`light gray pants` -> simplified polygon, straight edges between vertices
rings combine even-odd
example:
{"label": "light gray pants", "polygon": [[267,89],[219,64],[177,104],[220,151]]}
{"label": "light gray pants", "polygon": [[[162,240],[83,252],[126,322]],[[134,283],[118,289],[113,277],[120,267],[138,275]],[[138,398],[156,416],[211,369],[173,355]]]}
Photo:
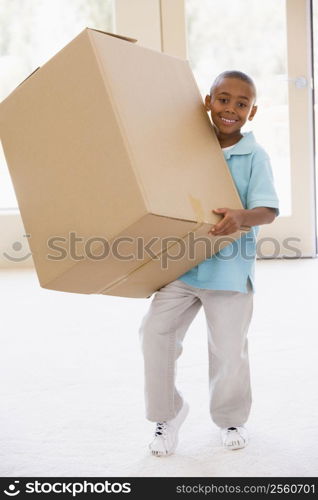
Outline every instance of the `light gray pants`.
{"label": "light gray pants", "polygon": [[156,291],[147,314],[143,317],[139,332],[144,360],[146,419],[156,422],[173,419],[181,408],[183,400],[175,385],[176,371],[176,361],[182,351],[182,342],[187,331],[202,304],[205,312],[208,336],[209,370],[210,412],[212,420],[219,427],[239,426],[244,424],[248,418],[251,406],[251,393],[247,334],[253,310],[253,292],[248,282],[248,293],[200,289],[189,285],[180,280],[175,280]]}

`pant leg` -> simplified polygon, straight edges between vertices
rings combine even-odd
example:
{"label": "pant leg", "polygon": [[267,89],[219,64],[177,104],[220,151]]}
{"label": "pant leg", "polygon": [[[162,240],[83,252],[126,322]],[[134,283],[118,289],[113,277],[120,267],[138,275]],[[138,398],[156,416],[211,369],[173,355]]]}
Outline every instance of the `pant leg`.
{"label": "pant leg", "polygon": [[190,286],[180,280],[175,280],[156,292],[149,309],[142,321],[139,331],[140,338],[144,360],[144,383],[146,414],[148,420],[157,422],[174,418],[182,407],[182,397],[175,385],[176,371],[176,361],[182,351],[182,343],[186,332],[191,323],[202,305],[200,300],[197,296],[196,288]]}
{"label": "pant leg", "polygon": [[208,336],[209,362],[210,415],[214,423],[220,427],[237,426],[243,425],[248,418],[252,404],[247,335],[253,309],[253,291],[248,285],[248,293],[221,291],[206,291],[200,295],[206,316]]}

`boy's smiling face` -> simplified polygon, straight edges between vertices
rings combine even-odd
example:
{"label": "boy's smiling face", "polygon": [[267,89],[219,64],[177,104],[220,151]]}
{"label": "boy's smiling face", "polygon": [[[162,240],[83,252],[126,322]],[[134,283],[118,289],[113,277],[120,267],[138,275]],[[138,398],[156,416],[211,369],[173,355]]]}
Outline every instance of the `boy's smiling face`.
{"label": "boy's smiling face", "polygon": [[234,144],[239,141],[242,136],[241,129],[247,120],[252,120],[257,110],[257,106],[254,103],[256,98],[254,89],[249,83],[239,79],[226,77],[221,80],[212,90],[212,94],[205,97],[205,106],[207,110],[211,112],[211,116],[220,143],[223,148]]}

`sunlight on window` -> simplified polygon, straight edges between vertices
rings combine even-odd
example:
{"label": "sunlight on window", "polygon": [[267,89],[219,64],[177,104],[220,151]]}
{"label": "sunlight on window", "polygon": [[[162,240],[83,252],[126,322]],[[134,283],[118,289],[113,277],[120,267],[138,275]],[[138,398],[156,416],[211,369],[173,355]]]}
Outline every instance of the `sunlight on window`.
{"label": "sunlight on window", "polygon": [[[314,77],[315,87],[317,87],[318,81],[318,1],[313,2],[313,44],[314,66]],[[317,171],[318,163],[318,93],[316,90],[315,94],[315,105],[314,103],[315,116],[314,117],[316,126],[315,127],[315,151],[316,155],[315,161],[316,165],[316,193],[318,193],[318,175]],[[316,200],[316,219],[318,224],[318,203]]]}
{"label": "sunlight on window", "polygon": [[[0,71],[1,75],[0,88],[0,100],[2,100],[35,69],[49,60],[52,56],[66,45],[86,27],[109,31],[113,31],[113,0],[24,0],[16,1],[0,0]],[[17,208],[17,202],[1,146],[0,151],[0,209]]]}

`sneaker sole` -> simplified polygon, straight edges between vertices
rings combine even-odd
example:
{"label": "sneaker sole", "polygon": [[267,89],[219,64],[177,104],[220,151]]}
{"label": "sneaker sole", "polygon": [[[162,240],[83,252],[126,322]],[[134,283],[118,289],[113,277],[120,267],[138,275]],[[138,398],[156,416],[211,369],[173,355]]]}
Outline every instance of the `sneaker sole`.
{"label": "sneaker sole", "polygon": [[247,445],[247,443],[244,443],[244,444],[240,446],[234,445],[231,446],[223,445],[225,449],[230,450],[230,451],[242,449],[246,447]]}
{"label": "sneaker sole", "polygon": [[247,446],[248,442],[249,441],[243,438],[244,442],[243,444],[237,444],[227,445],[223,443],[223,447],[226,449],[231,451],[245,448]]}
{"label": "sneaker sole", "polygon": [[[177,447],[178,443],[178,435],[177,437],[174,444],[172,448],[169,452],[164,453],[155,451],[153,450],[149,450],[151,451],[151,455],[161,458],[162,457],[166,457],[172,455],[175,451]],[[183,411],[184,413],[181,420],[178,431],[178,433],[187,416],[189,412],[189,404],[185,402],[184,404]]]}

